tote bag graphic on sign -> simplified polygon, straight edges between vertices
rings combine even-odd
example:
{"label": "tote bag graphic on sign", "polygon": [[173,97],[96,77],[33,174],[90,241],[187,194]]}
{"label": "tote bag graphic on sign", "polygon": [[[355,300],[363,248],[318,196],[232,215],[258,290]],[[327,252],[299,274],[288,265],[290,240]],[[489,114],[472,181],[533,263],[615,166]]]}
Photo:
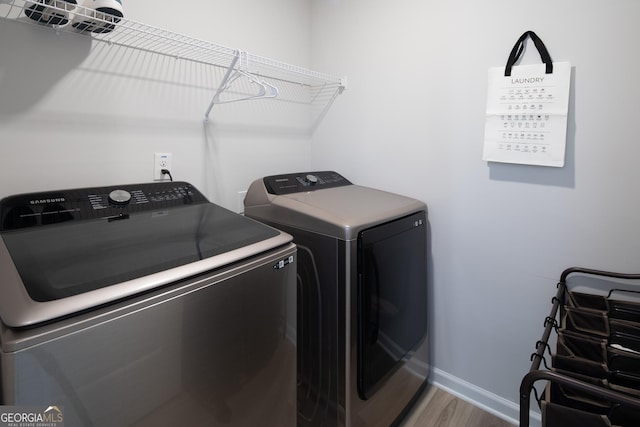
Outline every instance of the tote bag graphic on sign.
{"label": "tote bag graphic on sign", "polygon": [[[564,166],[571,66],[568,62],[553,63],[547,50],[542,41],[532,31],[527,31],[520,38],[512,50],[506,68],[498,67],[489,69],[483,160],[488,161],[560,167]],[[542,58],[543,64],[520,66],[513,66],[524,50],[524,41],[531,36]]]}

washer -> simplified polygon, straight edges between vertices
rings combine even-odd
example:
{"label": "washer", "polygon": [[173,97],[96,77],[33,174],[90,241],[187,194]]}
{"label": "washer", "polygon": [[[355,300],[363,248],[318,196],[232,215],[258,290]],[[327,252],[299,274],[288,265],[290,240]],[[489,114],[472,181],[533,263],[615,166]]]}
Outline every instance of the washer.
{"label": "washer", "polygon": [[67,425],[106,426],[222,425],[239,427],[262,425],[296,426],[295,316],[296,249],[291,236],[211,203],[195,188],[186,182],[166,182],[21,194],[0,200],[0,403],[21,412],[37,410],[47,420],[54,406]]}
{"label": "washer", "polygon": [[399,422],[426,385],[429,370],[427,328],[427,209],[425,204],[417,200],[386,192],[353,184],[336,172],[322,171],[270,176],[254,181],[249,188],[245,200],[245,215],[278,228],[293,236],[298,250],[298,426],[315,426],[366,427],[392,425]]}

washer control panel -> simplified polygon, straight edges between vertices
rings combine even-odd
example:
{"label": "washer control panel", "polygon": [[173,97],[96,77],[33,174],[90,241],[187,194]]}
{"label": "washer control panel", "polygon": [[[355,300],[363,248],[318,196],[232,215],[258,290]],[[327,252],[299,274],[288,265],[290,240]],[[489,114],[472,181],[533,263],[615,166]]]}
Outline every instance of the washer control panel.
{"label": "washer control panel", "polygon": [[338,173],[331,171],[317,171],[315,172],[305,172],[270,176],[263,178],[263,181],[268,193],[276,195],[281,195],[302,192],[306,192],[349,185],[353,184]]}
{"label": "washer control panel", "polygon": [[184,182],[159,182],[106,187],[100,187],[22,194],[8,197],[0,201],[0,231],[55,224],[64,222],[104,218],[114,220],[127,218],[129,214],[146,211],[156,211],[196,203],[208,203],[207,199],[191,184]]}

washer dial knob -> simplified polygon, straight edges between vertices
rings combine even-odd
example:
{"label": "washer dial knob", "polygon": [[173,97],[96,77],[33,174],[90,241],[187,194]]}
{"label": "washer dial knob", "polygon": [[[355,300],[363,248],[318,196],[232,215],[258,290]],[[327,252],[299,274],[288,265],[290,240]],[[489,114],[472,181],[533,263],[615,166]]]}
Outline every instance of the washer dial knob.
{"label": "washer dial knob", "polygon": [[310,174],[308,174],[307,176],[306,174],[305,181],[310,184],[308,185],[313,185],[317,184],[318,180],[318,177],[314,175]]}
{"label": "washer dial knob", "polygon": [[131,199],[131,195],[128,191],[124,190],[117,189],[110,192],[108,197],[108,201],[116,205],[121,205],[123,206],[129,203]]}

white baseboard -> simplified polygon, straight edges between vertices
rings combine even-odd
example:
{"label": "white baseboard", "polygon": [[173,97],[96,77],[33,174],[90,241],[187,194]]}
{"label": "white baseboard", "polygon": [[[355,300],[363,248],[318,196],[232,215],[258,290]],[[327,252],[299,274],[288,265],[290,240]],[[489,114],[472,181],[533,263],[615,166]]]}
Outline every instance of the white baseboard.
{"label": "white baseboard", "polygon": [[[438,369],[432,368],[430,382],[437,387],[490,413],[515,425],[519,425],[519,404],[506,399]],[[532,411],[530,417],[530,427],[541,427],[541,414]],[[518,388],[519,384],[514,384],[514,387]]]}

